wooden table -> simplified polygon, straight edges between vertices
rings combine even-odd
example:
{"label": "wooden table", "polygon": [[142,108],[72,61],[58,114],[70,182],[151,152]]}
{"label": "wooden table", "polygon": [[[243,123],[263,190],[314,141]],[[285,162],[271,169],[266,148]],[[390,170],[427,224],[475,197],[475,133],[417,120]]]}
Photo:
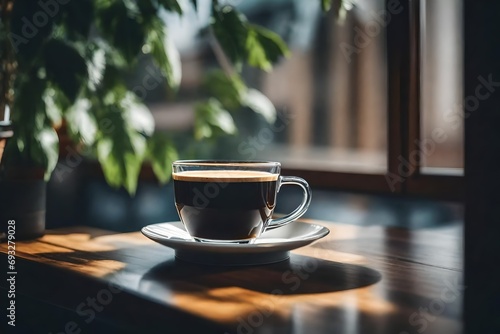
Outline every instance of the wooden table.
{"label": "wooden table", "polygon": [[[269,265],[250,267],[209,267],[176,261],[172,250],[151,241],[138,232],[123,234],[85,227],[76,227],[48,231],[44,237],[34,241],[16,243],[16,329],[48,333],[110,333],[114,332],[163,333],[329,333],[461,333],[462,275],[461,226],[415,231],[374,226],[362,227],[315,221],[332,229],[330,235],[312,245],[293,251],[289,261]],[[0,247],[2,268],[7,268],[7,246],[4,242]],[[6,279],[1,279],[2,295],[6,294]]]}

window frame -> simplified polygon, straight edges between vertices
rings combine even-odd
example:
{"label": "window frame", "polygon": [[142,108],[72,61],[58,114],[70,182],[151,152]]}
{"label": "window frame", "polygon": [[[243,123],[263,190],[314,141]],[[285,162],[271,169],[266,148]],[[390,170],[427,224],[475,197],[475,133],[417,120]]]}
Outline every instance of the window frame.
{"label": "window frame", "polygon": [[[399,0],[404,11],[393,16],[386,29],[387,51],[388,106],[387,117],[388,127],[387,136],[388,142],[387,171],[385,175],[377,174],[363,174],[333,171],[315,171],[304,169],[284,168],[284,173],[296,175],[305,178],[313,186],[325,188],[333,188],[345,190],[421,196],[440,199],[460,201],[464,199],[464,177],[455,175],[436,175],[423,173],[421,163],[421,153],[417,144],[421,136],[420,122],[421,118],[420,88],[421,76],[421,17],[420,12],[421,0]],[[411,161],[413,167],[407,170],[400,161]],[[387,8],[393,0],[386,0],[384,4]]]}

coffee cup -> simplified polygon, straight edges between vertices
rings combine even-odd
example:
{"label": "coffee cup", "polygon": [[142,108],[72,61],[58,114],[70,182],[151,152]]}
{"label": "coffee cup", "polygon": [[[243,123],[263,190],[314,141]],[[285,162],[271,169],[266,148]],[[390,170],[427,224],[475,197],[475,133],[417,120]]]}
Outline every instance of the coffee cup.
{"label": "coffee cup", "polygon": [[[280,162],[183,160],[173,163],[173,176],[175,199],[175,203],[179,216],[187,231],[194,240],[202,242],[237,243],[251,243],[265,231],[283,226],[292,222],[300,217],[306,212],[311,201],[312,194],[308,184],[304,179],[292,176],[281,176],[281,167]],[[297,185],[303,189],[303,201],[292,213],[277,219],[272,218],[276,204],[277,193],[283,185]]]}

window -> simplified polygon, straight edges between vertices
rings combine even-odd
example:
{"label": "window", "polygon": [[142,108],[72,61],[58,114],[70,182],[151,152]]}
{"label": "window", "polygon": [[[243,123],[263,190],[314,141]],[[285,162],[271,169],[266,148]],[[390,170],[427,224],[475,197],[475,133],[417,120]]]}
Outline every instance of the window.
{"label": "window", "polygon": [[[264,92],[276,106],[280,116],[276,124],[267,125],[261,120],[243,115],[237,115],[240,135],[211,146],[206,144],[185,148],[199,158],[268,159],[281,161],[286,171],[307,178],[312,185],[342,189],[437,196],[447,198],[460,198],[462,194],[463,155],[462,82],[462,1],[450,0],[367,0],[345,1],[346,6],[339,19],[321,12],[319,1],[286,0],[274,1],[248,0],[232,2],[252,20],[276,31],[288,42],[293,56],[277,65],[272,73],[268,74],[250,69],[245,70],[245,78],[250,85]],[[189,131],[193,121],[192,102],[197,96],[203,72],[212,66],[214,56],[208,47],[209,43],[198,38],[197,29],[203,26],[203,5],[200,5],[200,27],[188,28],[182,21],[172,28],[184,58],[184,78],[180,93],[180,102],[166,104],[158,99],[151,104],[159,128]],[[177,35],[175,29],[184,32]]]}
{"label": "window", "polygon": [[423,154],[422,165],[424,173],[433,174],[463,174],[463,120],[460,116],[463,110],[462,75],[463,62],[462,9],[460,1],[449,0],[439,1],[424,0],[421,6],[421,113],[421,134],[423,139],[433,144],[432,151]]}
{"label": "window", "polygon": [[[318,7],[315,11],[309,10],[309,15],[302,15],[295,29],[308,31],[299,35],[309,39],[309,43],[301,43],[290,41],[293,53],[292,57],[281,64],[270,74],[263,78],[263,92],[268,95],[278,108],[286,110],[291,117],[286,130],[286,135],[266,148],[262,155],[266,159],[274,158],[282,161],[284,165],[291,168],[341,172],[351,172],[373,174],[383,174],[387,169],[387,78],[385,34],[383,19],[378,13],[384,9],[384,1],[359,1],[338,19],[331,15],[321,15]],[[312,2],[297,1],[297,13],[306,13],[305,8],[310,7]]]}

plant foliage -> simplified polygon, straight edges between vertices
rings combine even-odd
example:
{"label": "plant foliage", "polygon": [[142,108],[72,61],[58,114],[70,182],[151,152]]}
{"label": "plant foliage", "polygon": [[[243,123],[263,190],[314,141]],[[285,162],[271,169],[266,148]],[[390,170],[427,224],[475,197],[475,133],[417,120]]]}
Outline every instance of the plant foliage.
{"label": "plant foliage", "polygon": [[[168,136],[154,133],[154,122],[146,106],[124,86],[122,72],[134,67],[140,54],[148,51],[171,89],[176,90],[181,80],[180,56],[171,41],[160,17],[162,10],[183,15],[183,2],[176,0],[83,0],[41,2],[30,0],[5,0],[6,6],[0,9],[0,42],[4,50],[0,52],[2,64],[10,64],[15,71],[15,80],[0,87],[0,98],[12,111],[12,120],[15,126],[15,138],[9,142],[4,160],[6,164],[34,164],[44,167],[48,180],[58,160],[58,139],[54,127],[64,121],[72,139],[94,154],[100,163],[106,179],[111,186],[124,187],[132,194],[136,191],[138,175],[144,161],[150,162],[160,182],[169,181],[171,162],[177,158],[177,151]],[[213,0],[210,29],[234,67],[234,73],[215,71],[208,74],[207,81],[212,97],[196,105],[194,136],[200,140],[223,134],[233,134],[237,131],[231,113],[240,107],[250,108],[270,122],[275,121],[276,113],[272,104],[263,94],[246,86],[238,73],[245,64],[267,71],[271,70],[274,63],[290,53],[287,46],[278,35],[262,27],[251,24],[235,7]],[[4,98],[12,88],[14,92],[13,99]],[[322,0],[323,7],[328,10],[330,2]],[[197,0],[184,3],[197,7]],[[2,70],[2,77],[7,77],[7,72]]]}

